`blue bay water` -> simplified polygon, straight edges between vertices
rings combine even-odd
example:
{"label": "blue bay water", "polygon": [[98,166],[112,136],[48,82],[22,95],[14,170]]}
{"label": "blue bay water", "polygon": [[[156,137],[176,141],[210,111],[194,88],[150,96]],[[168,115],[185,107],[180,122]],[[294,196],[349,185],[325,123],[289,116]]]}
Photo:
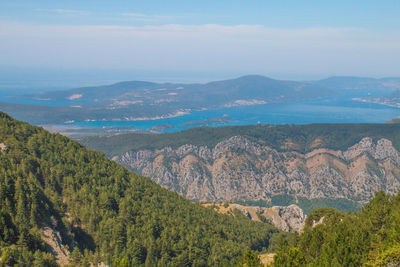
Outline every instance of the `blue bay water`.
{"label": "blue bay water", "polygon": [[[321,123],[382,123],[395,117],[400,116],[400,109],[377,104],[367,103],[351,100],[355,97],[366,97],[386,95],[391,91],[379,91],[343,91],[341,96],[334,98],[316,100],[291,103],[268,104],[217,109],[213,110],[193,111],[189,114],[177,117],[171,118],[153,120],[133,121],[84,121],[65,124],[59,126],[88,128],[95,127],[130,127],[142,130],[147,130],[160,125],[173,125],[173,128],[166,128],[161,132],[173,132],[199,126],[216,126],[261,124],[298,124]],[[16,90],[0,90],[0,101],[24,104],[28,104],[52,106],[59,106],[83,103],[79,101],[63,100],[52,101],[40,100],[27,97],[12,97],[16,94]],[[183,125],[186,123],[196,121],[202,121],[223,116],[228,116],[231,120],[226,123]]]}
{"label": "blue bay water", "polygon": [[104,127],[127,126],[132,126],[137,129],[146,130],[159,125],[172,125],[175,127],[163,130],[163,132],[174,132],[201,125],[195,125],[188,126],[183,124],[188,122],[197,121],[201,121],[216,117],[229,116],[231,120],[227,123],[205,124],[200,124],[203,126],[216,126],[262,124],[299,124],[322,123],[382,123],[395,117],[400,116],[400,109],[381,105],[361,102],[351,100],[335,99],[333,100],[325,100],[311,101],[296,103],[272,104],[245,106],[212,110],[194,111],[187,115],[171,118],[154,120],[136,121],[111,121],[77,122],[70,124],[79,127]]}

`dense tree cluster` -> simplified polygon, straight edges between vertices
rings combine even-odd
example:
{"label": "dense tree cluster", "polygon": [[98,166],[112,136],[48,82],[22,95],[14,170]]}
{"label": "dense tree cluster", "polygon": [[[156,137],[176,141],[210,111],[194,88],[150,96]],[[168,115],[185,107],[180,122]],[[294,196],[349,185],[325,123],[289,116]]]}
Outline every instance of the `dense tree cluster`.
{"label": "dense tree cluster", "polygon": [[116,266],[214,266],[233,265],[247,249],[260,250],[268,247],[270,238],[278,231],[269,224],[254,222],[245,218],[234,218],[191,203],[176,194],[163,189],[148,179],[137,175],[109,160],[101,153],[88,150],[78,143],[58,134],[51,134],[41,128],[17,121],[0,112],[0,143],[7,145],[7,151],[0,151],[0,232],[1,264],[11,265],[16,264],[23,265],[52,266],[56,264],[53,256],[47,253],[41,237],[43,227],[50,227],[60,232],[64,243],[71,252],[70,261],[72,266],[101,262]]}
{"label": "dense tree cluster", "polygon": [[264,265],[262,264],[258,253],[248,249],[249,250],[245,251],[241,258],[238,261],[236,265],[236,267],[263,267]]}
{"label": "dense tree cluster", "polygon": [[291,239],[281,238],[278,243],[275,261],[275,266],[397,266],[400,262],[400,194],[393,196],[389,196],[382,192],[378,192],[374,198],[357,213],[347,213],[340,212],[334,209],[325,209],[315,210],[311,212],[306,221],[306,225],[304,231],[301,235],[293,235]]}

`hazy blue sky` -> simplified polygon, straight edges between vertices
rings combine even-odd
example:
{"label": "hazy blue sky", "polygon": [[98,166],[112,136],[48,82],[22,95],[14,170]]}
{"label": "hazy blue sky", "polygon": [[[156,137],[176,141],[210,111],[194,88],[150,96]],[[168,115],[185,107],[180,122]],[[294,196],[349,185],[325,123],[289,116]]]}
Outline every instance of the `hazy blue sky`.
{"label": "hazy blue sky", "polygon": [[400,76],[400,0],[320,1],[295,0],[291,1],[257,1],[213,0],[191,1],[187,0],[151,1],[74,1],[39,1],[0,0],[0,67],[24,68],[105,70],[110,69],[168,72],[260,74],[284,78],[305,78],[335,75],[384,76]]}

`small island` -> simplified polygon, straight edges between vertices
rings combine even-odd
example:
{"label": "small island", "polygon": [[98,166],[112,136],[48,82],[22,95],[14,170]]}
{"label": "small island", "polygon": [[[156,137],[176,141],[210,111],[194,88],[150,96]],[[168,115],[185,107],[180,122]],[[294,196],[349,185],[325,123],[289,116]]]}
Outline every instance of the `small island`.
{"label": "small island", "polygon": [[227,123],[231,121],[231,119],[228,115],[224,114],[223,116],[219,117],[211,118],[203,120],[197,121],[191,121],[181,124],[184,126],[199,126],[213,124],[220,124]]}

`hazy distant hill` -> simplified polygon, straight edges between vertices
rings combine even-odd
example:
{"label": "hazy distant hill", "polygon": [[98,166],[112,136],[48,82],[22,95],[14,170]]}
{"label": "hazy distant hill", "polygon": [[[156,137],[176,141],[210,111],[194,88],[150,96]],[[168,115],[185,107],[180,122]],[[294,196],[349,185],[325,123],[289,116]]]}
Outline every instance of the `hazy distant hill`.
{"label": "hazy distant hill", "polygon": [[131,100],[160,103],[160,100],[164,98],[170,102],[190,101],[202,105],[223,105],[236,100],[251,100],[258,97],[262,100],[279,101],[279,98],[288,98],[291,100],[312,98],[331,95],[333,93],[328,90],[321,91],[321,87],[308,82],[301,82],[277,80],[257,75],[249,75],[238,78],[229,80],[217,81],[204,84],[188,84],[156,83],[137,81],[116,83],[108,86],[88,87],[64,91],[44,93],[36,96],[45,99],[63,99],[70,98],[75,95],[76,99],[89,100],[96,100],[98,102],[112,102],[116,100]]}
{"label": "hazy distant hill", "polygon": [[317,81],[316,80],[315,84],[334,90],[342,89],[347,90],[369,90],[386,89],[390,89],[394,90],[396,89],[400,89],[400,78],[393,77],[387,78],[383,78],[379,79],[363,77],[338,76],[337,76],[335,77],[331,77]]}
{"label": "hazy distant hill", "polygon": [[195,110],[240,106],[245,106],[272,103],[292,102],[332,96],[337,94],[330,90],[309,82],[300,82],[276,80],[261,76],[253,75],[230,80],[212,82],[204,84],[186,84],[156,83],[137,81],[125,82],[104,86],[79,88],[65,91],[49,92],[30,96],[45,101],[61,101],[70,100],[68,106],[58,107],[49,107],[0,103],[0,109],[14,116],[32,123],[47,124],[62,123],[66,121],[105,120],[131,120],[141,118],[160,118],[171,117]]}

